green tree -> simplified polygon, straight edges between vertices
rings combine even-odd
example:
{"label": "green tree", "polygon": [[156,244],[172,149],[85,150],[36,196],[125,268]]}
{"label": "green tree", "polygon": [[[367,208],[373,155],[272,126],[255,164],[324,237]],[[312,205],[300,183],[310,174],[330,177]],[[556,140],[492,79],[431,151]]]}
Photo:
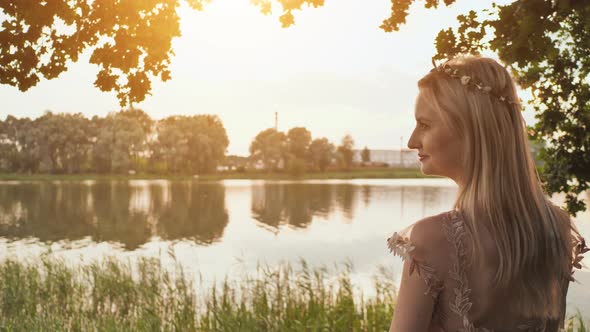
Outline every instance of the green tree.
{"label": "green tree", "polygon": [[287,165],[289,173],[295,177],[299,177],[306,173],[307,169],[307,167],[306,160],[301,158],[290,158]]}
{"label": "green tree", "polygon": [[152,153],[151,158],[152,164],[157,165],[161,164],[161,166],[156,166],[155,171],[162,172],[170,172],[177,173],[183,171],[183,157],[188,154],[188,140],[183,137],[183,133],[180,129],[180,122],[182,122],[182,118],[177,116],[170,116],[159,121],[156,125],[156,133],[157,139],[153,142],[151,147]]}
{"label": "green tree", "polygon": [[135,168],[134,159],[145,149],[146,139],[148,133],[144,131],[142,124],[136,117],[129,116],[124,112],[111,113],[105,118],[93,118],[94,124],[98,129],[95,143],[93,149],[93,156],[96,169],[100,172],[125,172]]}
{"label": "green tree", "polygon": [[5,121],[0,120],[0,172],[13,172],[17,170],[19,165],[18,156],[18,151],[15,142],[11,136],[9,130],[10,130],[9,123],[11,116],[8,116]]}
{"label": "green tree", "polygon": [[55,173],[61,168],[59,164],[58,155],[59,151],[65,140],[62,124],[59,117],[48,111],[44,113],[44,115],[34,120],[33,124],[36,130],[34,132],[34,139],[37,140],[36,144],[39,148],[40,165],[39,166],[41,172],[46,172]]}
{"label": "green tree", "polygon": [[311,139],[311,132],[304,127],[295,127],[290,129],[287,133],[287,140],[288,150],[290,154],[297,158],[302,159],[306,157]]}
{"label": "green tree", "polygon": [[5,141],[12,146],[16,151],[13,162],[12,162],[15,167],[14,171],[19,172],[36,173],[39,169],[41,162],[41,149],[39,145],[39,131],[34,121],[28,118],[18,118],[10,115],[4,120],[5,134]]}
{"label": "green tree", "polygon": [[15,172],[60,172],[73,173],[83,171],[92,171],[106,173],[133,170],[146,171],[148,159],[165,167],[155,167],[149,170],[184,172],[194,174],[214,171],[217,165],[223,161],[229,141],[224,127],[219,118],[211,115],[179,116],[172,116],[160,121],[155,125],[153,120],[143,111],[135,109],[118,112],[114,112],[103,118],[96,116],[89,120],[79,113],[71,114],[47,112],[42,116],[34,120],[9,116],[0,124],[0,170]]}
{"label": "green tree", "polygon": [[323,172],[331,163],[335,148],[333,144],[329,142],[328,138],[315,138],[311,143],[309,147],[309,158],[314,169],[318,169]]}
{"label": "green tree", "polygon": [[354,152],[353,150],[354,146],[354,141],[351,135],[347,134],[342,138],[341,143],[338,147],[337,150],[340,159],[341,167],[347,170],[352,168]]}
{"label": "green tree", "polygon": [[365,146],[361,153],[361,158],[363,163],[369,163],[371,160],[370,154],[370,150]]}
{"label": "green tree", "polygon": [[259,133],[251,143],[249,150],[250,152],[250,159],[253,161],[262,161],[266,170],[277,170],[281,161],[284,163],[284,154],[287,138],[283,132],[278,131],[273,128],[269,128]]}
{"label": "green tree", "polygon": [[40,155],[40,171],[54,173],[71,173],[80,171],[83,163],[88,159],[91,143],[88,129],[89,121],[80,113],[71,114],[47,112],[33,122],[36,130],[34,131]]}
{"label": "green tree", "polygon": [[162,162],[166,165],[165,170],[194,174],[213,172],[224,159],[229,140],[222,122],[217,116],[209,115],[197,115],[193,116],[171,116],[159,121],[156,126],[156,133],[157,139],[152,146],[152,162]]}
{"label": "green tree", "polygon": [[79,112],[74,114],[59,114],[63,120],[62,127],[65,139],[59,150],[59,158],[62,170],[67,173],[77,173],[88,170],[89,166],[88,161],[90,158],[90,152],[92,147],[93,133],[90,127],[90,121]]}
{"label": "green tree", "polygon": [[304,127],[293,127],[287,133],[287,147],[288,153],[286,158],[289,171],[292,175],[299,176],[305,173],[307,166],[306,164],[309,146],[311,141],[311,132]]}

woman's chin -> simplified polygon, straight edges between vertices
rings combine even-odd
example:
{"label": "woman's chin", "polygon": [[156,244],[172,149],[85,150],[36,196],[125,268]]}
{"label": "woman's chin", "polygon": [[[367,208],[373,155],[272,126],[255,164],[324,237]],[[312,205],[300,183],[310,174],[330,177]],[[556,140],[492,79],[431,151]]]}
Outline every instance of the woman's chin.
{"label": "woman's chin", "polygon": [[421,169],[422,174],[424,175],[433,176],[437,176],[446,177],[448,176],[444,174],[431,167],[428,166],[430,165],[426,165],[422,164]]}
{"label": "woman's chin", "polygon": [[431,175],[430,173],[431,171],[429,166],[428,168],[428,158],[426,158],[426,159],[422,161],[421,159],[420,164],[420,169],[424,175]]}
{"label": "woman's chin", "polygon": [[427,163],[422,162],[421,165],[421,172],[425,175],[437,175],[435,174],[434,174],[432,169],[431,168]]}

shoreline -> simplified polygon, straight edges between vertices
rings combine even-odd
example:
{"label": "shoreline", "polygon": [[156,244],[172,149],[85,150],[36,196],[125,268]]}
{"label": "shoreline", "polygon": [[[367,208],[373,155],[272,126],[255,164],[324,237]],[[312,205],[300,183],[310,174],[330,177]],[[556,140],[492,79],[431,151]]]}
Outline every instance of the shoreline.
{"label": "shoreline", "polygon": [[96,180],[187,180],[204,181],[231,180],[239,179],[246,180],[311,180],[334,179],[386,179],[427,178],[441,178],[437,176],[431,176],[422,174],[419,168],[384,168],[366,169],[360,168],[346,171],[309,172],[297,176],[284,172],[269,172],[257,171],[235,172],[223,172],[198,175],[176,174],[151,174],[147,173],[131,174],[98,174],[92,173],[70,174],[33,174],[11,173],[0,173],[0,181],[73,181]]}

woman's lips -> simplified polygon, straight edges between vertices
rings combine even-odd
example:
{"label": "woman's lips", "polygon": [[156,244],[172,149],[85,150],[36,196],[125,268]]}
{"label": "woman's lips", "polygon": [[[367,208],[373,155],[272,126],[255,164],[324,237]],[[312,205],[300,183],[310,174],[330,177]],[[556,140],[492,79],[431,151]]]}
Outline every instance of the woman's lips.
{"label": "woman's lips", "polygon": [[422,161],[429,157],[430,156],[423,155],[419,155],[419,160]]}

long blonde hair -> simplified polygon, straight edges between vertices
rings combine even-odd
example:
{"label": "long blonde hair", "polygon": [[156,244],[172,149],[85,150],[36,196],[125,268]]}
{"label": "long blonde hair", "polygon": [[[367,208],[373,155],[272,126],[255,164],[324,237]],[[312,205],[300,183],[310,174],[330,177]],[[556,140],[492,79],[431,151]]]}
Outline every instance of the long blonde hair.
{"label": "long blonde hair", "polygon": [[[470,90],[457,79],[436,71],[431,72],[419,81],[418,85],[421,91],[450,129],[457,133],[464,144],[464,175],[454,208],[461,212],[471,233],[473,253],[472,262],[485,260],[485,256],[480,239],[484,226],[495,240],[498,256],[498,268],[493,283],[497,289],[509,291],[516,295],[515,309],[528,316],[558,317],[563,314],[558,299],[564,296],[563,281],[571,272],[572,246],[572,230],[576,231],[567,213],[550,202],[541,184],[530,150],[515,84],[507,70],[493,59],[476,56],[460,56],[446,62],[461,73],[477,78],[492,89],[494,95]],[[503,96],[517,103],[511,105],[503,102],[495,96]]]}

